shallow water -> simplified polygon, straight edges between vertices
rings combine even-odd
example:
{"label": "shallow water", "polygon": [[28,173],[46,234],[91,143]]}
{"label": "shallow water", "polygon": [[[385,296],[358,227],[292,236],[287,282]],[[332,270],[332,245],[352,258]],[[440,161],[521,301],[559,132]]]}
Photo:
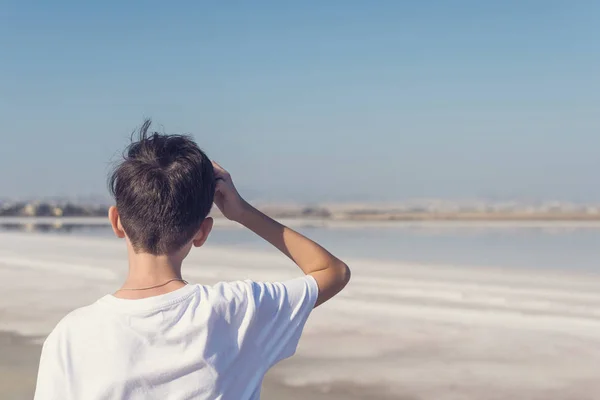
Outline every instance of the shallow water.
{"label": "shallow water", "polygon": [[[504,268],[551,269],[600,273],[600,226],[593,224],[578,224],[546,223],[530,226],[513,223],[495,224],[428,223],[352,224],[330,224],[318,222],[295,222],[295,228],[323,245],[341,258],[355,258],[433,264]],[[86,223],[38,224],[0,223],[0,231],[32,232],[74,236],[112,237],[112,232],[108,224],[100,222],[92,224]],[[236,246],[244,249],[271,250],[269,245],[250,232],[227,222],[217,220],[207,246]]]}

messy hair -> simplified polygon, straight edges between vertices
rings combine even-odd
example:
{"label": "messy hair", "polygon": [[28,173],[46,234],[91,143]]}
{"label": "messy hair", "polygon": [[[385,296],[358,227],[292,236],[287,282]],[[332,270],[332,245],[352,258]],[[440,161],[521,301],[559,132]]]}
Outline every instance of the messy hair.
{"label": "messy hair", "polygon": [[124,151],[122,161],[116,166],[109,179],[109,189],[116,202],[122,225],[136,252],[149,253],[155,255],[169,254],[179,249],[192,239],[211,210],[215,189],[215,178],[212,163],[205,153],[199,148],[191,137],[183,135],[168,135],[150,131],[151,122],[148,118],[132,135],[131,143]]}

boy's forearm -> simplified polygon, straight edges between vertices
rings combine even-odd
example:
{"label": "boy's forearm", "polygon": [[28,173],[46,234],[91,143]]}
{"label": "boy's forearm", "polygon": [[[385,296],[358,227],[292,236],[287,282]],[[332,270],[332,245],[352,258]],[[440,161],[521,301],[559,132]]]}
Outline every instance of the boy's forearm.
{"label": "boy's forearm", "polygon": [[238,221],[238,222],[252,231],[270,243],[282,252],[298,265],[305,274],[310,274],[327,269],[328,267],[345,266],[342,262],[316,243],[297,232],[283,225],[264,214],[246,202],[244,210]]}
{"label": "boy's forearm", "polygon": [[213,162],[216,180],[215,203],[225,217],[240,223],[273,245],[297,264],[304,273],[313,277],[317,283],[319,291],[316,305],[323,303],[343,289],[350,279],[350,270],[342,261],[332,255],[326,250],[314,242],[293,230],[286,227],[262,213],[243,200],[235,188],[230,174],[217,163]]}

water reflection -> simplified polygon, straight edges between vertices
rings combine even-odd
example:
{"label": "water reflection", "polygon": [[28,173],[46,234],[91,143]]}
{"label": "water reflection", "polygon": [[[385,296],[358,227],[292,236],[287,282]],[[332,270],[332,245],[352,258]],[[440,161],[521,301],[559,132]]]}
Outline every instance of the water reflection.
{"label": "water reflection", "polygon": [[60,221],[46,222],[38,222],[20,223],[2,222],[0,224],[0,232],[16,232],[39,233],[53,233],[62,234],[85,233],[110,233],[110,226],[107,224],[84,224]]}

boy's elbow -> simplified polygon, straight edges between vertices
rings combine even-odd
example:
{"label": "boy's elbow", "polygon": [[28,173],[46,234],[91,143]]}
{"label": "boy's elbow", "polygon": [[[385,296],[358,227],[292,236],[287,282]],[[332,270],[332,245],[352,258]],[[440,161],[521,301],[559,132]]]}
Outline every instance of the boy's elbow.
{"label": "boy's elbow", "polygon": [[336,265],[339,285],[339,290],[341,290],[349,283],[351,276],[351,271],[347,264],[341,261],[340,260],[337,266]]}
{"label": "boy's elbow", "polygon": [[317,280],[317,284],[319,285],[319,295],[315,307],[316,307],[332,298],[342,290],[349,282],[351,275],[349,267],[342,261],[337,260],[324,269],[321,270],[314,275]]}

